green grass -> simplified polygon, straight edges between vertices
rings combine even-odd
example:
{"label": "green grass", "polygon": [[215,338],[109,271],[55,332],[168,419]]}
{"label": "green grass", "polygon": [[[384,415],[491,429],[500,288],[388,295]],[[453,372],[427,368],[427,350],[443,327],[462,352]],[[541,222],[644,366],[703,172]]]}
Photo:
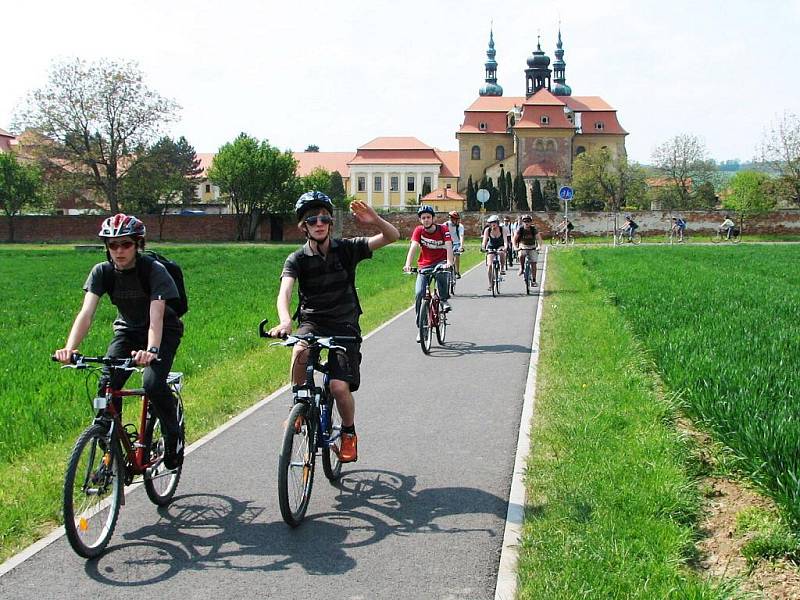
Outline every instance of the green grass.
{"label": "green grass", "polygon": [[[77,252],[70,246],[0,246],[0,280],[14,284],[3,286],[1,293],[0,394],[0,499],[0,561],[45,532],[60,520],[60,494],[64,466],[70,449],[79,432],[89,424],[92,414],[81,372],[60,368],[48,359],[53,350],[62,346],[83,298],[81,287],[92,265],[104,258],[101,253]],[[186,374],[184,393],[188,439],[192,442],[288,381],[288,355],[283,348],[271,348],[256,336],[256,328],[261,317],[276,321],[275,300],[283,261],[297,245],[229,244],[162,247],[163,253],[180,264],[184,271],[191,310],[184,318],[186,331],[174,368]],[[359,266],[357,284],[364,312],[360,322],[365,333],[412,304],[414,279],[400,274],[408,243],[398,243],[381,250]],[[103,354],[112,333],[113,307],[103,299],[92,329],[80,349],[88,354]],[[462,256],[463,270],[483,259],[481,253],[469,251]]]}
{"label": "green grass", "polygon": [[543,319],[537,393],[526,481],[528,503],[519,556],[520,598],[727,598],[728,588],[718,588],[698,578],[687,566],[694,555],[694,528],[700,504],[699,494],[686,464],[687,446],[672,424],[675,410],[661,391],[656,378],[618,310],[587,276],[579,252],[558,252],[550,255]]}
{"label": "green grass", "polygon": [[800,246],[746,246],[718,247],[629,248],[579,252],[598,285],[606,289],[652,357],[665,383],[681,397],[687,413],[735,453],[741,469],[777,502],[787,520],[796,530],[800,525],[800,414],[798,392],[800,385],[800,337],[797,332],[800,319]]}

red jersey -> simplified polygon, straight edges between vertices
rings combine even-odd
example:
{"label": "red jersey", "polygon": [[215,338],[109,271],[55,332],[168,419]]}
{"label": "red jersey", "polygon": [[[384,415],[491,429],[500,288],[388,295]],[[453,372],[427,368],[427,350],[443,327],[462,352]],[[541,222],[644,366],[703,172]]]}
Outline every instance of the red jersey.
{"label": "red jersey", "polygon": [[433,232],[427,232],[422,225],[416,227],[411,236],[411,240],[419,243],[421,248],[420,255],[418,261],[418,267],[423,268],[432,266],[447,260],[446,242],[453,242],[448,228],[441,225],[437,224]]}

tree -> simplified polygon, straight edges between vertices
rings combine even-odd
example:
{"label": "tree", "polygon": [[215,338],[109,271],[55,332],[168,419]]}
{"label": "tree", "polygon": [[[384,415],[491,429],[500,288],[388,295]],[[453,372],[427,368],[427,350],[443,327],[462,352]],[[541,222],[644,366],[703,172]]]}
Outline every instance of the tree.
{"label": "tree", "polygon": [[623,206],[640,206],[646,194],[645,172],[643,168],[635,163],[629,163],[624,155],[617,156],[604,147],[585,152],[576,158],[573,164],[573,175],[572,182],[575,193],[574,207],[589,210],[605,209],[617,212]]}
{"label": "tree", "polygon": [[518,173],[514,179],[513,183],[514,203],[517,210],[524,211],[530,210],[529,209],[527,194],[527,189],[522,175]]}
{"label": "tree", "polygon": [[330,196],[335,206],[342,208],[346,208],[347,204],[345,202],[346,193],[341,175],[338,171],[334,171],[331,173],[330,188]]}
{"label": "tree", "polygon": [[690,209],[695,207],[691,193],[692,188],[710,180],[715,170],[714,161],[708,159],[705,146],[698,137],[688,134],[681,134],[659,145],[654,151],[652,157],[653,163],[661,175],[668,181],[669,185],[674,194],[673,199],[674,206],[668,206],[664,208]]}
{"label": "tree", "polygon": [[542,192],[541,185],[538,179],[535,179],[532,187],[531,194],[532,206],[534,211],[543,211],[546,209]]}
{"label": "tree", "polygon": [[319,152],[319,146],[317,145],[308,145],[306,149],[305,148],[305,152]]}
{"label": "tree", "polygon": [[756,215],[767,212],[776,206],[776,198],[768,193],[769,176],[764,173],[752,171],[739,171],[730,179],[730,187],[731,193],[724,199],[723,206],[727,209],[735,210],[739,215],[741,224]]}
{"label": "tree", "polygon": [[505,172],[503,167],[501,167],[500,174],[498,180],[498,184],[499,198],[500,204],[503,208],[508,207],[509,210],[511,210],[511,204],[509,200],[510,195],[506,187],[506,181]]}
{"label": "tree", "polygon": [[136,152],[154,141],[165,123],[174,120],[178,105],[147,87],[136,63],[105,60],[90,63],[77,59],[52,66],[47,85],[31,93],[15,120],[17,129],[32,128],[47,138],[48,142],[38,146],[37,158],[67,175],[80,190],[93,189],[104,195],[112,212],[119,212],[119,192],[122,181],[144,156]]}
{"label": "tree", "polygon": [[693,202],[694,206],[704,209],[713,210],[717,204],[717,195],[713,183],[710,181],[706,181],[697,186],[693,193]]}
{"label": "tree", "polygon": [[331,173],[322,167],[316,167],[307,175],[301,178],[301,182],[303,191],[320,191],[332,198],[332,177]]}
{"label": "tree", "polygon": [[780,174],[786,188],[791,189],[791,198],[794,203],[800,205],[800,116],[790,113],[785,113],[777,123],[772,124],[769,132],[765,133],[760,149],[760,160],[765,163]]}
{"label": "tree", "polygon": [[551,211],[559,211],[561,206],[561,202],[558,195],[558,188],[556,180],[551,176],[546,182],[542,190],[542,194],[546,210]]}
{"label": "tree", "polygon": [[254,239],[263,212],[286,214],[290,212],[296,198],[298,185],[295,175],[297,163],[290,151],[281,152],[266,141],[260,141],[242,132],[233,142],[226,143],[218,151],[208,172],[208,177],[217,184],[224,193],[229,194],[235,211],[239,218],[237,240]]}
{"label": "tree", "polygon": [[10,152],[0,152],[0,207],[8,218],[9,228],[9,241],[14,242],[14,217],[24,208],[33,208],[44,205],[44,197],[42,193],[42,184],[40,171],[36,165],[19,162],[14,154]]}
{"label": "tree", "polygon": [[[508,199],[509,210],[514,210],[514,190],[512,177],[510,171],[505,172],[505,186]],[[516,210],[520,210],[518,206]]]}

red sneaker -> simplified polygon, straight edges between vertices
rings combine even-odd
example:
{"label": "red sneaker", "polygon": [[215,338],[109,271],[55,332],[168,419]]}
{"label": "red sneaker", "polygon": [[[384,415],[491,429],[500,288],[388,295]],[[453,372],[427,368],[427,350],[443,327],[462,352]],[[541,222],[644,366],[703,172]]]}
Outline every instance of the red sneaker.
{"label": "red sneaker", "polygon": [[339,451],[339,458],[340,462],[345,463],[353,462],[357,461],[358,456],[357,449],[357,435],[354,434],[342,433],[341,438],[341,445]]}

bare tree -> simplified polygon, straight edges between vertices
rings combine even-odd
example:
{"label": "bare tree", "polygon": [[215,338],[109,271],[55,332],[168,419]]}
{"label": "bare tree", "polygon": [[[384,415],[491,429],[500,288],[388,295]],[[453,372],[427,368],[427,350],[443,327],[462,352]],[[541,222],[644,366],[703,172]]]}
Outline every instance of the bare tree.
{"label": "bare tree", "polygon": [[652,156],[653,164],[668,182],[675,199],[674,208],[688,209],[693,207],[692,188],[711,179],[715,168],[712,161],[708,159],[706,147],[699,138],[690,134],[680,134],[658,146],[654,151]]}
{"label": "bare tree", "polygon": [[791,189],[792,200],[796,204],[800,204],[800,119],[797,115],[787,112],[778,120],[770,125],[769,131],[765,132],[759,152],[759,159],[780,174],[787,187]]}
{"label": "bare tree", "polygon": [[47,85],[30,93],[16,117],[14,127],[18,130],[31,128],[47,139],[47,143],[37,145],[36,158],[41,161],[46,172],[60,171],[81,188],[95,190],[105,197],[112,212],[119,212],[118,195],[121,181],[140,159],[135,149],[149,146],[159,135],[164,124],[174,119],[179,106],[173,101],[163,97],[146,86],[136,63],[102,60],[91,63],[76,59],[52,65]]}

